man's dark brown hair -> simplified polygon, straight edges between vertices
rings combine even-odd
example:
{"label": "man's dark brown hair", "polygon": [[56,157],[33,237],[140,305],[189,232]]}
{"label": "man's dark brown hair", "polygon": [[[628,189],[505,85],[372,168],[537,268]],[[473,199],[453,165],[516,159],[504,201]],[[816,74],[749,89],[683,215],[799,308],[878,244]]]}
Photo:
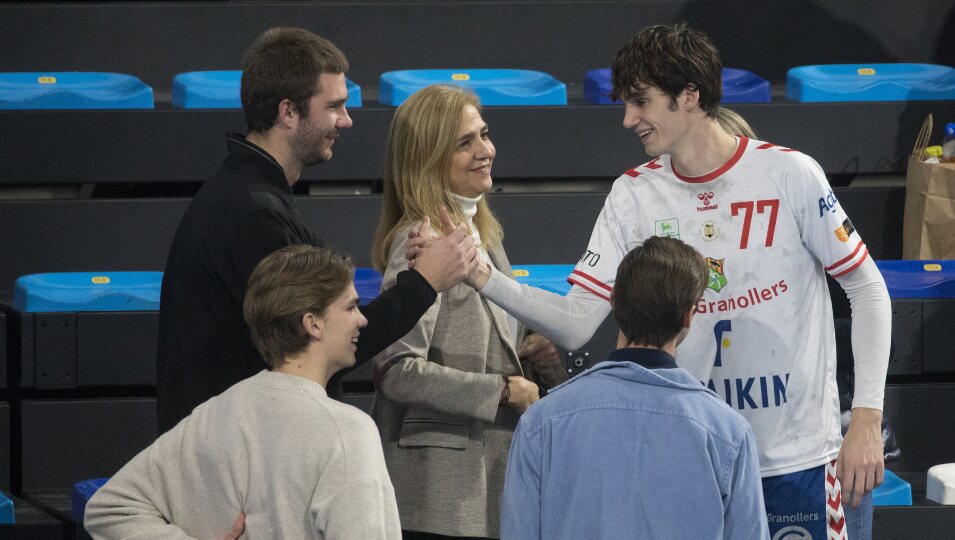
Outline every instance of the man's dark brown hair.
{"label": "man's dark brown hair", "polygon": [[647,239],[644,244],[635,248],[626,255],[618,267],[612,298],[613,311],[619,326],[629,343],[657,347],[661,347],[679,334],[683,328],[684,317],[700,300],[708,281],[708,270],[705,260],[694,248],[674,238],[653,236]]}
{"label": "man's dark brown hair", "polygon": [[275,27],[266,31],[251,45],[244,58],[241,81],[241,101],[249,131],[265,132],[275,124],[279,103],[286,99],[292,102],[301,116],[308,117],[310,98],[321,89],[317,88],[319,76],[324,73],[338,74],[347,72],[349,65],[345,56],[333,43],[302,28]]}

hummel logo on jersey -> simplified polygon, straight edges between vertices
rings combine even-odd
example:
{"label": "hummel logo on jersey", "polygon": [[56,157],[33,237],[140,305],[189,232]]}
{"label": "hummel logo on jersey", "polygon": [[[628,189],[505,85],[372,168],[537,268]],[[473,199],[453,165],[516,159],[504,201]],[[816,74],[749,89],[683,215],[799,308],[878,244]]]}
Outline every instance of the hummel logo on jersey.
{"label": "hummel logo on jersey", "polygon": [[838,202],[831,188],[825,197],[820,197],[818,201],[819,209],[819,216],[823,217],[827,211],[833,213],[835,213],[838,206]]}
{"label": "hummel logo on jersey", "polygon": [[705,192],[697,195],[698,200],[704,205],[696,207],[698,212],[706,211],[710,210],[714,210],[718,208],[717,204],[710,205],[710,203],[715,196],[714,192]]}

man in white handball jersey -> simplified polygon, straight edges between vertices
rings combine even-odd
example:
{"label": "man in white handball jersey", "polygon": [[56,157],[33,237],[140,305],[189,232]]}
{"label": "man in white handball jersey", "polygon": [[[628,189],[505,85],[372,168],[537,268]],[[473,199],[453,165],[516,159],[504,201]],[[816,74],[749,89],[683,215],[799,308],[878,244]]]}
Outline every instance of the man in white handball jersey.
{"label": "man in white handball jersey", "polygon": [[[886,287],[860,236],[835,197],[821,168],[812,158],[788,147],[729,134],[720,127],[721,65],[718,52],[706,35],[682,25],[645,27],[620,50],[612,66],[613,96],[625,102],[624,126],[636,134],[653,160],[625,172],[616,180],[593,229],[590,242],[568,280],[573,286],[566,298],[518,284],[484,265],[468,279],[483,295],[562,346],[574,350],[587,342],[610,310],[609,300],[617,267],[625,254],[651,236],[674,236],[693,246],[707,258],[710,281],[697,307],[698,320],[677,350],[676,361],[747,419],[755,432],[770,531],[777,538],[866,538],[871,535],[871,490],[883,480],[883,450],[880,426],[890,341],[891,309]],[[840,432],[833,319],[825,274],[830,274],[845,290],[852,304],[855,393],[851,425],[843,440]],[[409,240],[409,256],[413,254],[417,239]]]}

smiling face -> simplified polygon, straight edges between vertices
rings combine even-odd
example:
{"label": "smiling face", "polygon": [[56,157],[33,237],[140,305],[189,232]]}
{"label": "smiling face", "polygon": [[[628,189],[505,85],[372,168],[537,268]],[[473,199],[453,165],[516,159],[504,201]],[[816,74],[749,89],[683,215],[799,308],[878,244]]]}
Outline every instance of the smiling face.
{"label": "smiling face", "polygon": [[319,77],[318,92],[310,98],[308,115],[301,117],[292,141],[292,146],[295,158],[305,166],[312,166],[331,159],[333,143],[343,130],[353,125],[344,104],[348,97],[344,74],[323,73]]}
{"label": "smiling face", "polygon": [[651,156],[658,156],[662,154],[672,154],[686,136],[689,126],[689,114],[678,105],[683,93],[675,101],[658,88],[651,86],[635,87],[625,99],[625,114],[623,123],[624,127],[634,131],[644,145],[646,153]]}
{"label": "smiling face", "polygon": [[355,355],[360,329],[367,325],[367,320],[358,308],[359,298],[353,284],[349,284],[343,293],[330,304],[321,318],[321,343],[328,362],[328,373],[331,374],[355,364]]}
{"label": "smiling face", "polygon": [[483,120],[477,108],[469,104],[462,111],[460,124],[455,142],[448,174],[450,191],[464,197],[475,198],[489,191],[493,184],[491,176],[491,165],[496,153],[495,148],[489,137],[488,126]]}

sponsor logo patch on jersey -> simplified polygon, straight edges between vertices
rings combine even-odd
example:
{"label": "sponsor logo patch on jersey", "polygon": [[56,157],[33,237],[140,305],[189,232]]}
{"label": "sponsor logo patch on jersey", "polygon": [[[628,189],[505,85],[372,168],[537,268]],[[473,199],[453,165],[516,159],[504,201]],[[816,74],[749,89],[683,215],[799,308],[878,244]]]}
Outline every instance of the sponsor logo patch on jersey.
{"label": "sponsor logo patch on jersey", "polygon": [[708,257],[706,257],[709,275],[709,279],[706,287],[717,292],[727,285],[728,281],[724,273],[724,263],[725,259],[715,259]]}
{"label": "sponsor logo patch on jersey", "polygon": [[718,209],[718,204],[710,204],[713,200],[715,196],[714,192],[710,191],[697,194],[697,198],[702,204],[702,206],[697,206],[697,211],[700,212],[705,211],[714,210]]}
{"label": "sponsor logo patch on jersey", "polygon": [[853,225],[847,217],[843,222],[841,226],[834,231],[836,236],[839,241],[844,242],[848,242],[850,236],[855,230]]}
{"label": "sponsor logo patch on jersey", "polygon": [[663,220],[659,220],[655,222],[655,235],[661,237],[670,237],[680,239],[679,228],[679,223],[677,218],[671,218]]}
{"label": "sponsor logo patch on jersey", "polygon": [[827,194],[827,195],[818,199],[819,213],[819,217],[823,217],[828,212],[835,213],[839,203],[831,188]]}
{"label": "sponsor logo patch on jersey", "polygon": [[710,241],[715,239],[717,235],[717,227],[714,221],[705,221],[701,226],[701,235],[704,240]]}

